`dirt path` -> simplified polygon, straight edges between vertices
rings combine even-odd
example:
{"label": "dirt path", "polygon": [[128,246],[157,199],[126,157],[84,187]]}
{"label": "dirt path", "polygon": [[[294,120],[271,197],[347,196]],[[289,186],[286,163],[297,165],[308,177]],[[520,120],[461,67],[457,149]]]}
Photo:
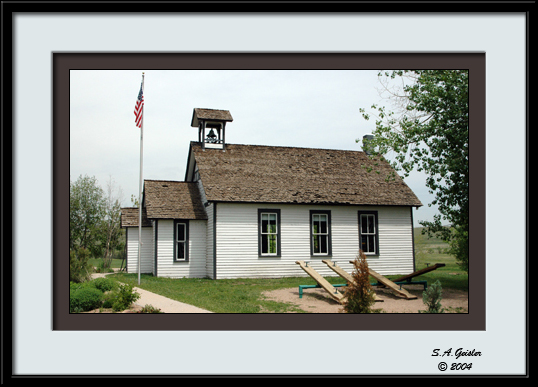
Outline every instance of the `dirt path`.
{"label": "dirt path", "polygon": [[[296,305],[307,312],[316,313],[339,313],[343,311],[342,305],[335,301],[328,295],[325,290],[318,288],[304,289],[302,298],[299,298],[299,292],[298,287],[266,292],[264,294],[267,298],[274,301],[290,303]],[[416,295],[418,299],[410,300],[397,296],[388,290],[384,289],[376,288],[376,292],[383,302],[376,302],[373,309],[381,309],[386,313],[418,313],[426,308],[422,300],[423,285],[408,285],[404,287],[412,294]],[[441,304],[443,308],[448,309],[448,312],[457,312],[468,313],[468,292],[443,289]]]}

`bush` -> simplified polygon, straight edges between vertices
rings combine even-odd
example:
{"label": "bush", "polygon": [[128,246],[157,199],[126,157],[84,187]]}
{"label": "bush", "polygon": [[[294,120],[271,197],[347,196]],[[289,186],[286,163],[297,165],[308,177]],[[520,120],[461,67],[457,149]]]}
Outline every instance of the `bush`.
{"label": "bush", "polygon": [[102,304],[102,300],[103,292],[91,286],[83,286],[70,292],[70,312],[75,313],[87,311],[99,308]]}
{"label": "bush", "polygon": [[95,288],[91,280],[86,282],[77,283],[75,282],[70,282],[70,294],[80,289],[87,288]]}
{"label": "bush", "polygon": [[89,261],[90,253],[87,249],[83,248],[79,248],[76,250],[70,250],[70,281],[78,283],[89,281],[91,279],[91,275],[93,268]]}
{"label": "bush", "polygon": [[142,310],[137,313],[163,313],[161,310],[151,305],[147,304],[142,308]]}
{"label": "bush", "polygon": [[[95,309],[100,307],[107,308],[111,308],[115,311],[122,311],[129,308],[131,304],[140,298],[140,294],[134,291],[131,285],[118,284],[113,280],[104,277],[102,278],[97,278],[91,281],[80,283],[70,282],[70,313],[78,313]],[[147,311],[142,313],[160,313],[159,309],[150,312],[151,305],[146,305]]]}
{"label": "bush", "polygon": [[91,284],[96,288],[104,293],[105,292],[110,291],[117,288],[118,287],[117,283],[113,280],[107,278],[101,277],[103,278],[97,278],[91,281],[90,284]]}
{"label": "bush", "polygon": [[438,279],[436,282],[429,286],[427,290],[423,292],[423,303],[427,306],[427,310],[420,312],[425,313],[443,313],[444,309],[441,308],[442,290],[441,284]]}
{"label": "bush", "polygon": [[344,311],[348,313],[373,313],[371,308],[375,302],[375,295],[370,284],[368,266],[364,253],[360,249],[358,257],[353,261],[354,269],[352,276],[354,281],[347,286],[344,295],[346,299],[344,302]]}
{"label": "bush", "polygon": [[74,292],[74,291],[79,289],[83,287],[85,285],[83,284],[88,284],[86,283],[79,283],[71,281],[70,282],[70,293]]}
{"label": "bush", "polygon": [[129,308],[131,304],[140,298],[140,294],[134,291],[132,286],[127,284],[120,284],[118,290],[114,292],[113,296],[113,301],[111,298],[112,308],[115,311],[121,311]]}
{"label": "bush", "polygon": [[112,308],[113,304],[118,296],[117,291],[110,291],[103,294],[103,302],[102,307],[105,308]]}

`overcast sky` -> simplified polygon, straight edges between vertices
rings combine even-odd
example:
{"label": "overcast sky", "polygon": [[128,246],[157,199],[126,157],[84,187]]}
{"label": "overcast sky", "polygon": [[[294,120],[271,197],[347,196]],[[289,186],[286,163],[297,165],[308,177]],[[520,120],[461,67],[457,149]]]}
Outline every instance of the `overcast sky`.
{"label": "overcast sky", "polygon": [[[123,206],[131,206],[131,195],[138,197],[140,165],[140,129],[135,126],[133,111],[144,71],[145,75],[144,89],[145,109],[144,116],[143,179],[184,180],[189,141],[197,141],[198,130],[190,126],[194,107],[229,110],[234,120],[226,126],[226,142],[240,144],[291,146],[351,150],[362,150],[355,140],[374,131],[375,120],[365,121],[358,110],[362,107],[369,108],[373,103],[384,102],[378,92],[380,85],[377,78],[377,71],[355,70],[158,70],[123,71],[115,70],[70,70],[70,177],[73,182],[81,175],[95,176],[104,190],[110,176],[123,191]],[[426,176],[417,172],[404,179],[424,205],[414,212],[415,226],[421,220],[432,220],[436,209],[427,205],[434,199],[425,185]]]}

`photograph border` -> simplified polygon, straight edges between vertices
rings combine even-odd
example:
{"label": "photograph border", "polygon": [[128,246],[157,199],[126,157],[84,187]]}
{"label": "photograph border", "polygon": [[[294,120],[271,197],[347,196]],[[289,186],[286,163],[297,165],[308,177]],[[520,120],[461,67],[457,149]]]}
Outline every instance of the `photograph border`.
{"label": "photograph border", "polygon": [[[386,330],[435,331],[485,330],[486,320],[485,231],[486,163],[485,152],[486,66],[485,53],[404,53],[302,52],[298,53],[280,52],[252,52],[114,53],[74,53],[58,52],[52,54],[53,80],[53,153],[53,268],[53,330],[175,330],[264,331],[295,331],[349,331]],[[469,248],[472,259],[469,263],[469,312],[446,314],[373,314],[367,315],[331,314],[156,314],[149,318],[134,314],[70,314],[68,309],[69,301],[69,199],[69,70],[119,70],[227,69],[242,70],[267,69],[324,70],[469,69],[469,113],[470,239]]]}

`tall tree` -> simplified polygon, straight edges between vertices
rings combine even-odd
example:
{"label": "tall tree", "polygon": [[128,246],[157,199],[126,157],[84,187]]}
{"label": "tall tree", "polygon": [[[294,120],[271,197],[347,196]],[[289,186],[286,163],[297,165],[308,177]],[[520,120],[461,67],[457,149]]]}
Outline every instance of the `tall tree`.
{"label": "tall tree", "polygon": [[108,181],[104,198],[104,217],[102,220],[101,228],[104,253],[103,252],[104,266],[109,268],[113,252],[121,243],[121,229],[120,225],[121,215],[121,203],[123,199],[123,191],[110,176]]}
{"label": "tall tree", "polygon": [[99,185],[95,177],[84,176],[80,175],[74,183],[70,181],[70,249],[81,247],[89,250],[95,256],[99,254],[100,244],[96,243],[99,236],[99,228],[102,220],[105,214],[105,205],[103,189]]}
{"label": "tall tree", "polygon": [[[368,121],[372,113],[376,118],[376,125],[372,139],[365,144],[372,153],[372,157],[390,158],[393,153],[392,166],[398,171],[403,171],[406,178],[414,168],[427,174],[426,185],[434,196],[434,200],[429,205],[437,205],[440,215],[436,215],[433,221],[420,221],[429,235],[436,234],[448,242],[461,268],[468,271],[469,200],[468,161],[469,152],[468,129],[468,70],[400,70],[389,72],[379,72],[378,77],[394,106],[391,110],[377,104],[371,105],[371,111],[361,108],[362,117]],[[443,227],[443,221],[449,223],[452,227]]]}

